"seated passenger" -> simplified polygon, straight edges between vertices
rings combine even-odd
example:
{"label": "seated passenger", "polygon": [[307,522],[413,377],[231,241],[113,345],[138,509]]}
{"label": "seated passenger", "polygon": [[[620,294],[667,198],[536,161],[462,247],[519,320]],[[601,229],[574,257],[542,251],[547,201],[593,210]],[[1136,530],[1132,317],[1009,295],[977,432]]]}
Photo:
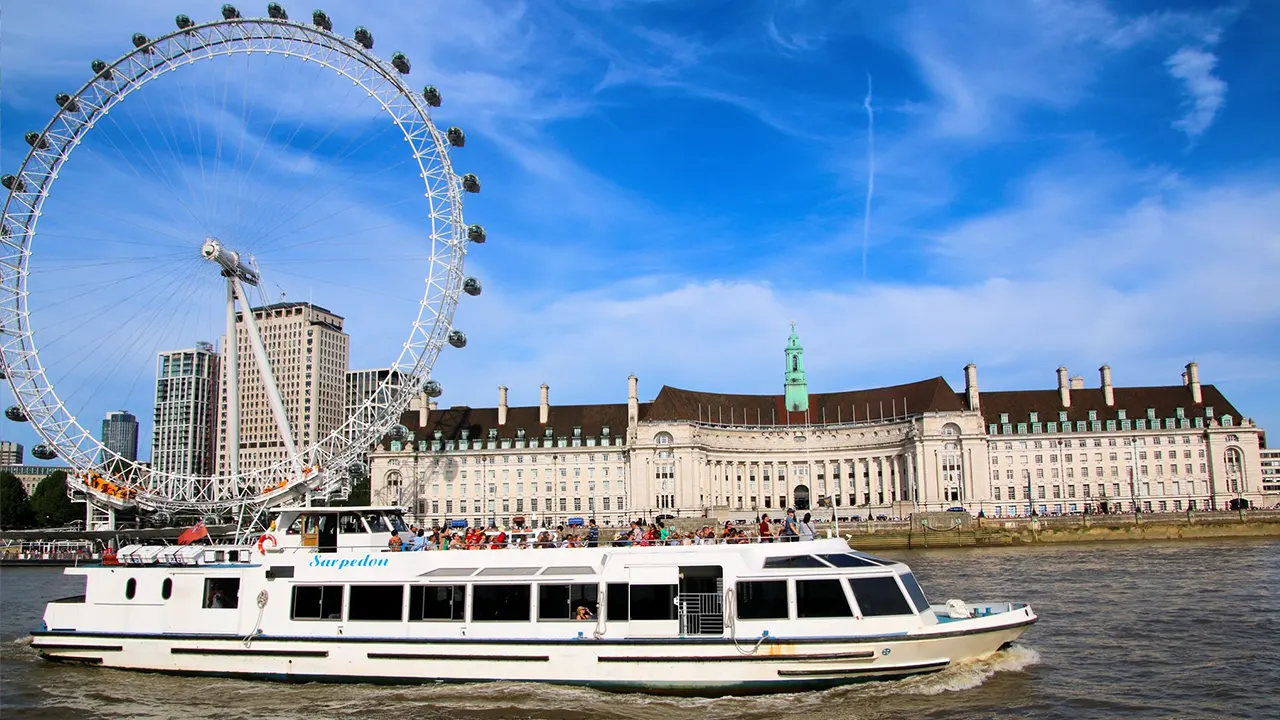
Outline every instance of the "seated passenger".
{"label": "seated passenger", "polygon": [[426,549],[426,540],[424,530],[420,528],[416,530],[413,542],[412,550],[417,551],[422,551]]}
{"label": "seated passenger", "polygon": [[577,606],[574,619],[577,620],[590,620],[594,619],[594,615],[584,606]]}
{"label": "seated passenger", "polygon": [[398,533],[392,532],[391,536],[388,542],[388,550],[394,552],[398,552],[402,550],[403,542]]}

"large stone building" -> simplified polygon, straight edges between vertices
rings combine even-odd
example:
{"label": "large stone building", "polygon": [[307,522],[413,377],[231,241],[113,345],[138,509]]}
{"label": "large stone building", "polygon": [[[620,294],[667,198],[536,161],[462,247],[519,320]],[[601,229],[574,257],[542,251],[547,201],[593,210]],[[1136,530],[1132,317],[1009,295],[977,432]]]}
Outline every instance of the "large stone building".
{"label": "large stone building", "polygon": [[543,525],[590,517],[612,524],[664,514],[738,519],[820,507],[843,518],[902,517],[917,511],[959,507],[993,516],[1086,512],[1171,511],[1225,507],[1235,498],[1265,503],[1260,466],[1261,430],[1239,413],[1213,385],[1201,385],[1197,364],[1188,364],[1181,386],[1113,387],[1110,367],[1100,368],[1100,387],[1088,388],[1059,367],[1057,389],[980,393],[976,366],[965,367],[965,390],[956,393],[942,376],[890,387],[831,393],[809,393],[800,341],[793,328],[785,353],[784,393],[777,395],[732,395],[663,387],[651,403],[639,403],[638,379],[630,377],[626,404],[553,406],[544,384],[539,407],[508,407],[506,388],[500,388],[497,408],[435,408],[427,402],[401,418],[411,437],[405,441],[385,441],[370,455],[374,501],[405,503],[424,525],[463,520],[476,523]]}
{"label": "large stone building", "polygon": [[[313,445],[338,428],[344,421],[349,343],[348,335],[343,331],[343,318],[321,307],[301,302],[290,302],[252,308],[297,446],[301,448]],[[242,312],[236,318],[240,401],[240,466],[242,471],[266,468],[286,458],[287,452],[280,436],[251,346]],[[219,384],[218,433],[218,475],[228,473],[226,384],[228,374],[224,362]]]}
{"label": "large stone building", "polygon": [[161,352],[157,359],[156,388],[151,459],[152,467],[156,472],[189,477],[212,477],[215,467],[215,420],[217,416],[219,358],[211,344],[202,342],[193,348]]}

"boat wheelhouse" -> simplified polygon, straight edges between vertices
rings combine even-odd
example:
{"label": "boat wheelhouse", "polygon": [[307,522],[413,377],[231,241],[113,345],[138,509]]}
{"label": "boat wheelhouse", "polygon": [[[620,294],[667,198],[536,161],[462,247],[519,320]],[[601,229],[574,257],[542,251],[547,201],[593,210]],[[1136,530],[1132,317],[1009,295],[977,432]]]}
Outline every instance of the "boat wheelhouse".
{"label": "boat wheelhouse", "polygon": [[1038,618],[1021,602],[931,605],[907,565],[851,550],[840,538],[800,542],[695,544],[388,552],[385,541],[402,522],[395,508],[365,508],[294,508],[279,512],[271,537],[254,545],[123,548],[117,555],[120,566],[67,569],[86,578],[86,594],[49,603],[42,629],[33,632],[32,645],[50,659],[149,671],[283,680],[397,683],[509,680],[571,684],[612,690],[708,695],[797,690],[935,672],[957,663],[990,655],[1016,639]]}

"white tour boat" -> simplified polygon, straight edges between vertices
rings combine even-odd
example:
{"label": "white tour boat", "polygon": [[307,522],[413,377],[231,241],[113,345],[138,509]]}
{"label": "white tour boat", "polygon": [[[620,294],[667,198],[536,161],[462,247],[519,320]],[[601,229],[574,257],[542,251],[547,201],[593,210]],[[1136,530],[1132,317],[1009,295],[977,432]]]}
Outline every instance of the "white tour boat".
{"label": "white tour boat", "polygon": [[42,629],[33,632],[32,645],[47,659],[155,672],[296,681],[407,683],[512,680],[579,685],[609,690],[711,695],[798,690],[936,672],[956,663],[992,654],[1018,638],[1038,618],[1024,602],[930,605],[907,565],[855,552],[840,538],[798,542],[757,542],[448,551],[387,552],[391,529],[406,530],[398,508],[333,508],[280,509],[272,530],[253,545],[131,546],[120,550],[116,566],[68,568],[66,574],[86,576],[85,594],[48,603]]}

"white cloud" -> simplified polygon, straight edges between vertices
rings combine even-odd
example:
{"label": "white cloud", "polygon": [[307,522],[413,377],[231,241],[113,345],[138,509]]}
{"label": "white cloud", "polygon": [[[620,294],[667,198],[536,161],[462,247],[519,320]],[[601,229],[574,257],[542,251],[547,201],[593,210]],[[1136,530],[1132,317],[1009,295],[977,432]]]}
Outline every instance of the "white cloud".
{"label": "white cloud", "polygon": [[1182,83],[1186,96],[1186,114],[1173,123],[1173,127],[1183,132],[1193,139],[1204,133],[1212,123],[1225,103],[1227,84],[1213,73],[1218,59],[1212,52],[1192,47],[1182,47],[1165,61],[1170,75]]}

